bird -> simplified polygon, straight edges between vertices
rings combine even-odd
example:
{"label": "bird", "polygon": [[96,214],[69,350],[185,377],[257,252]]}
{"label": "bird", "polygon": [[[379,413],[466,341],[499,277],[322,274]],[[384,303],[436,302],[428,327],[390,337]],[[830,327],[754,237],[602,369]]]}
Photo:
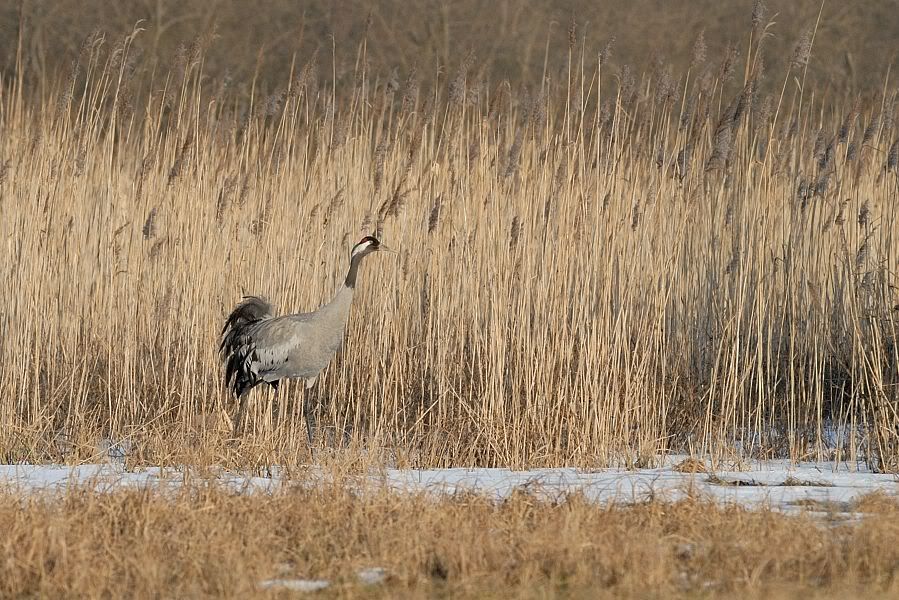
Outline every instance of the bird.
{"label": "bird", "polygon": [[[239,433],[246,409],[248,391],[265,382],[276,392],[280,383],[287,379],[304,379],[306,391],[313,386],[322,370],[327,366],[342,346],[355,288],[359,266],[365,257],[376,252],[396,252],[368,234],[354,245],[351,251],[349,268],[343,282],[329,301],[313,312],[277,315],[274,306],[261,296],[244,296],[227,317],[221,335],[219,351],[224,370],[225,385],[240,402],[233,424],[234,434]],[[304,415],[310,444],[313,439],[308,407],[304,403]]]}

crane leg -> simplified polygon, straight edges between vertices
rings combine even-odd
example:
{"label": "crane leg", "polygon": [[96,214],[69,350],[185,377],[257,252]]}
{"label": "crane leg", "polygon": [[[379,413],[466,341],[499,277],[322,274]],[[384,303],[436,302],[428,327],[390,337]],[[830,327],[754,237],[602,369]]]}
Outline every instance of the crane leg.
{"label": "crane leg", "polygon": [[272,408],[272,419],[273,427],[277,427],[281,412],[280,401],[280,397],[278,394],[279,384],[279,380],[268,382],[273,391]]}
{"label": "crane leg", "polygon": [[305,388],[303,390],[303,414],[306,426],[307,434],[307,441],[311,451],[314,437],[313,434],[312,406],[309,390]]}
{"label": "crane leg", "polygon": [[318,378],[314,377],[310,379],[306,379],[303,391],[303,414],[306,425],[307,433],[307,439],[310,450],[311,451],[314,439],[313,431],[314,427],[312,412],[312,399],[310,396],[310,390]]}
{"label": "crane leg", "polygon": [[239,399],[239,405],[238,410],[233,421],[233,436],[236,437],[241,433],[241,430],[245,416],[247,404],[247,394],[242,394]]}

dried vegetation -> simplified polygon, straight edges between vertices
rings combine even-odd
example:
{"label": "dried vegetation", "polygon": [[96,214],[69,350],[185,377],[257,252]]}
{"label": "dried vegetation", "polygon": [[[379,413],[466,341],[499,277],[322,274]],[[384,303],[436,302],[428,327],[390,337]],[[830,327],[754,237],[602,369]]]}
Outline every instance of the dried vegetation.
{"label": "dried vegetation", "polygon": [[[120,491],[108,494],[72,489],[64,497],[1,495],[0,516],[6,547],[0,567],[0,596],[9,597],[216,597],[293,596],[289,589],[263,588],[265,581],[280,580],[328,581],[325,597],[618,598],[695,598],[728,597],[755,598],[896,597],[897,504],[880,496],[863,499],[852,508],[867,517],[858,523],[721,507],[698,498],[671,504],[652,502],[630,507],[597,507],[577,495],[549,503],[523,491],[498,504],[479,496],[459,495],[438,500],[422,495],[402,496],[391,493],[350,494],[341,485],[246,496],[234,494],[195,478],[193,486],[167,496],[151,491]],[[364,569],[383,569],[387,580],[375,585],[362,585],[357,574]]]}
{"label": "dried vegetation", "polygon": [[[740,448],[746,455],[867,460],[881,470],[897,465],[897,189],[897,94],[889,78],[877,89],[838,96],[806,78],[818,30],[814,21],[798,39],[786,73],[766,70],[766,42],[782,27],[761,7],[742,43],[712,49],[699,31],[689,70],[678,73],[661,57],[639,70],[617,61],[613,39],[597,54],[585,51],[588,31],[572,20],[561,48],[567,65],[528,85],[486,79],[473,52],[461,55],[436,88],[421,88],[416,70],[378,74],[367,69],[369,41],[299,60],[275,90],[234,93],[228,81],[204,78],[204,54],[215,38],[202,36],[185,45],[169,69],[143,70],[132,60],[147,32],[111,39],[97,33],[84,41],[67,77],[30,88],[17,79],[3,81],[0,168],[0,455],[4,461],[92,460],[102,438],[128,439],[135,463],[294,464],[308,459],[297,386],[278,397],[255,391],[252,431],[238,444],[229,443],[226,412],[235,410],[222,385],[215,347],[223,316],[243,293],[262,293],[289,311],[315,308],[337,286],[354,239],[374,232],[402,254],[366,263],[344,351],[313,393],[319,446],[355,448],[402,466],[644,464],[671,448],[721,456]],[[354,57],[352,76],[334,85],[337,55]]]}

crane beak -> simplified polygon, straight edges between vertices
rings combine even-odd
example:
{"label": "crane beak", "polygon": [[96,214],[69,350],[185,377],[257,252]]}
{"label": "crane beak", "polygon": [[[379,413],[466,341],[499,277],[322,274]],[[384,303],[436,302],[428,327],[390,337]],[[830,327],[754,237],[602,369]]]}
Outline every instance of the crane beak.
{"label": "crane beak", "polygon": [[390,253],[395,254],[400,254],[395,250],[389,247],[382,243],[378,245],[378,251]]}

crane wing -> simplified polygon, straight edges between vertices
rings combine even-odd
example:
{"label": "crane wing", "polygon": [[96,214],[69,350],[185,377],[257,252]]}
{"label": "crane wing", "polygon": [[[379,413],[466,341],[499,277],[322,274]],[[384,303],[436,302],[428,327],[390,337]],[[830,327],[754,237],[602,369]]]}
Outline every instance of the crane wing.
{"label": "crane wing", "polygon": [[253,348],[250,358],[250,367],[261,379],[269,381],[298,375],[293,371],[298,365],[288,364],[295,350],[308,344],[310,334],[308,321],[304,319],[297,319],[295,315],[289,315],[268,320],[258,324],[252,334],[250,342]]}
{"label": "crane wing", "polygon": [[262,297],[258,296],[245,296],[241,302],[234,308],[227,319],[222,331],[223,335],[229,329],[234,329],[246,324],[256,322],[262,320],[273,318],[276,312],[275,308],[269,301]]}
{"label": "crane wing", "polygon": [[238,397],[261,382],[273,382],[285,377],[305,376],[306,370],[305,365],[297,365],[290,362],[297,348],[308,346],[313,335],[311,329],[312,325],[306,315],[287,315],[278,317],[270,317],[233,327],[227,330],[222,343],[222,357],[226,365],[225,378],[226,385],[231,386]]}
{"label": "crane wing", "polygon": [[275,318],[275,309],[266,299],[256,296],[246,296],[232,311],[228,317],[222,330],[222,336],[219,349],[221,357],[225,365],[225,386],[232,386],[235,394],[239,397],[262,380],[251,366],[251,356],[255,349],[255,333],[261,325]]}

